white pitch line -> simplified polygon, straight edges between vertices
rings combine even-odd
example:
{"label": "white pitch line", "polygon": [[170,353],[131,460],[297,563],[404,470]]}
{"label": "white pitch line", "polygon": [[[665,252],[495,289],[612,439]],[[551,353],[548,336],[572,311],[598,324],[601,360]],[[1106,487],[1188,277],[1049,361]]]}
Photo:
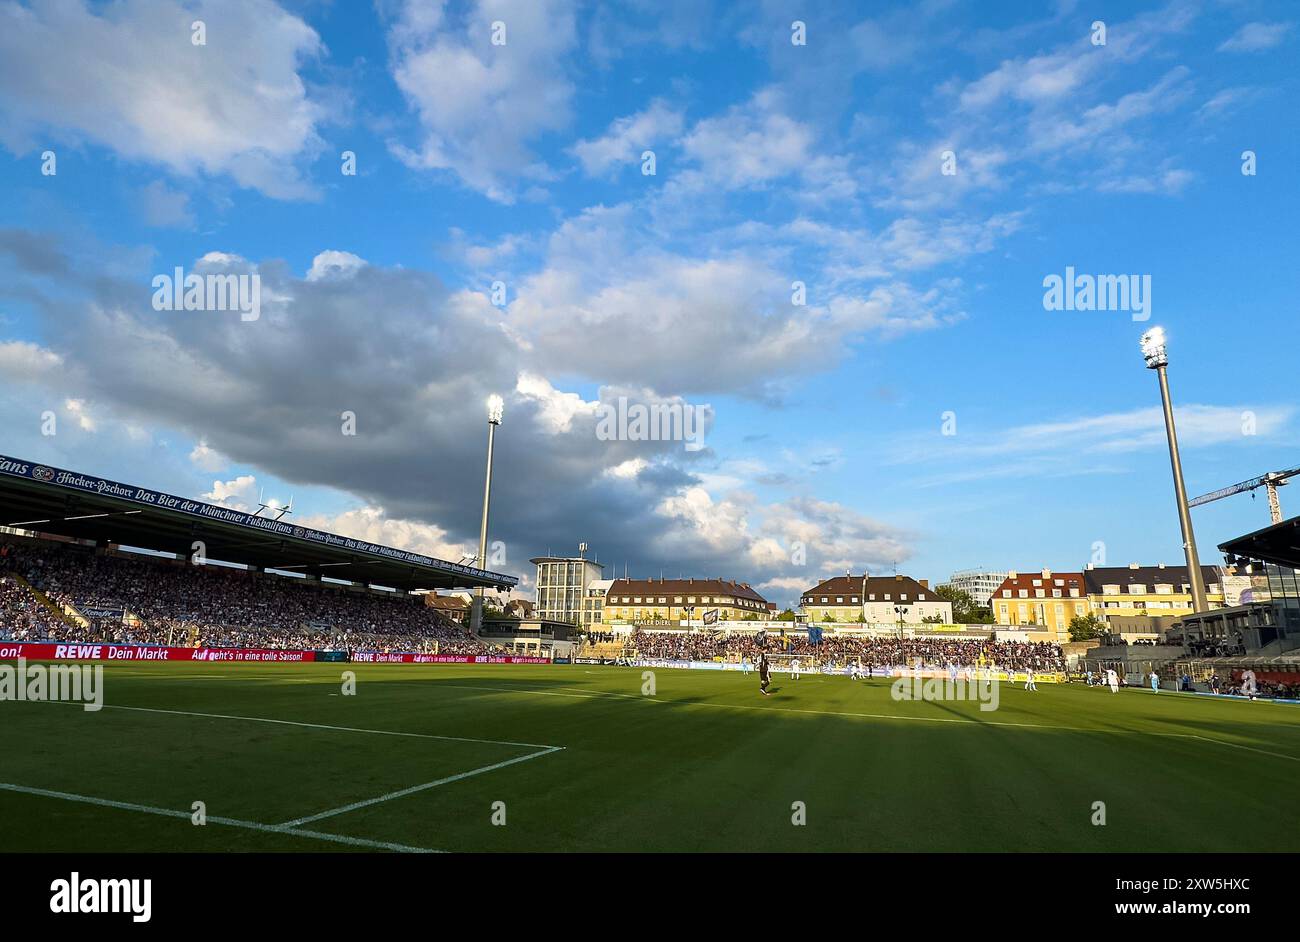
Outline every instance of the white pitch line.
{"label": "white pitch line", "polygon": [[[317,729],[450,741],[466,742],[552,750],[563,748],[544,744],[516,742],[409,732],[346,727],[270,718],[239,715],[229,715],[105,704],[102,708],[141,712],[219,719],[248,721]],[[84,706],[80,701],[49,701],[77,706]]]}
{"label": "white pitch line", "polygon": [[378,797],[355,802],[345,806],[289,821],[279,827],[291,828],[407,796],[508,766],[544,756],[563,749],[565,747],[552,746],[537,752],[506,760],[493,764],[396,791]]}
{"label": "white pitch line", "polygon": [[1279,753],[1231,742],[1195,735],[1194,738],[1227,746],[1259,753],[1271,756],[1290,760],[1300,762],[1300,757]]}
{"label": "white pitch line", "polygon": [[[282,834],[354,846],[408,853],[443,853],[435,850],[317,831],[299,829],[289,825],[272,825],[223,817],[207,816],[207,822],[268,833]],[[1,790],[92,805],[189,820],[193,817],[190,812],[169,809],[8,783],[0,783]]]}

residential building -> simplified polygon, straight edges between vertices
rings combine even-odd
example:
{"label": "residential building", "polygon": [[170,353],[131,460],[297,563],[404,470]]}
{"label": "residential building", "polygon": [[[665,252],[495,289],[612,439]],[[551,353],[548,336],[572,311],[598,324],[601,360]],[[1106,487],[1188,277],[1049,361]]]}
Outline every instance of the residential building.
{"label": "residential building", "polygon": [[436,592],[431,592],[425,595],[425,605],[435,609],[443,615],[459,623],[466,623],[470,605],[465,598],[455,595],[440,595]]}
{"label": "residential building", "polygon": [[615,579],[606,592],[603,609],[605,623],[678,624],[688,621],[696,625],[707,624],[717,621],[769,620],[768,601],[746,583],[716,578],[661,579]]}
{"label": "residential building", "polygon": [[[1145,566],[1132,563],[1125,567],[1097,567],[1091,564],[1082,572],[1091,609],[1108,618],[1115,616],[1179,616],[1193,613],[1192,599],[1186,566]],[[1223,569],[1213,566],[1201,566],[1208,609],[1225,607]]]}
{"label": "residential building", "polygon": [[1076,615],[1086,615],[1091,609],[1082,572],[1055,572],[1046,568],[1035,572],[1010,571],[992,597],[991,603],[996,624],[1004,626],[1034,626],[1037,630],[1054,631],[1061,640],[1068,640],[1068,625]]}
{"label": "residential building", "polygon": [[859,576],[848,574],[827,579],[805,592],[800,599],[800,609],[810,622],[860,622],[880,624],[917,624],[937,619],[946,624],[952,624],[952,604],[939,598],[926,580],[917,580],[906,575],[872,576],[865,573]]}

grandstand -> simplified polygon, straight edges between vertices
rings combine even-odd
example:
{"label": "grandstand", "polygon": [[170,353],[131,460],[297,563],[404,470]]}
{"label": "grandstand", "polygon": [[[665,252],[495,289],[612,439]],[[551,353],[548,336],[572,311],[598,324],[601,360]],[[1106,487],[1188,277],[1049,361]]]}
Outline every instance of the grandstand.
{"label": "grandstand", "polygon": [[518,582],[512,577],[78,473],[0,456],[0,523],[9,535],[0,546],[0,641],[99,641],[151,645],[320,650],[395,650],[463,654],[491,653],[495,648],[425,601],[420,592],[442,588],[510,588]]}

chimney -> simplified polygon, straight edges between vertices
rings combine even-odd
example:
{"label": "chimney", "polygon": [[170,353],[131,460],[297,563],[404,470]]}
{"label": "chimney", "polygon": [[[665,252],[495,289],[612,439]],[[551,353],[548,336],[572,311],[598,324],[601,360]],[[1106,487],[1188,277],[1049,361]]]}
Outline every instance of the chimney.
{"label": "chimney", "polygon": [[903,578],[904,577],[900,574],[896,574],[895,576],[896,582],[901,582]]}
{"label": "chimney", "polygon": [[1140,568],[1140,564],[1136,562],[1131,562],[1128,567],[1132,570],[1136,570]]}
{"label": "chimney", "polygon": [[919,579],[918,581],[920,585],[924,588],[929,589],[929,583],[928,579]]}
{"label": "chimney", "polygon": [[1018,572],[1013,570],[1008,573],[1007,578],[1014,580],[1018,579]]}
{"label": "chimney", "polygon": [[1041,571],[1041,577],[1044,579],[1049,579],[1052,575],[1052,571],[1048,568],[1043,568]]}

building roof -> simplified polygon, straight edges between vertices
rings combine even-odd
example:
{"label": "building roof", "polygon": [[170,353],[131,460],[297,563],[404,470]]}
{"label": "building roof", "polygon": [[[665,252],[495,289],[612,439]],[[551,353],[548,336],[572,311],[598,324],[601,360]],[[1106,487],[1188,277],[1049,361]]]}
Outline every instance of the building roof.
{"label": "building roof", "polygon": [[1236,538],[1219,545],[1219,549],[1226,554],[1249,560],[1257,560],[1290,568],[1300,568],[1300,515]]}
{"label": "building roof", "polygon": [[858,595],[864,602],[873,594],[878,596],[900,594],[906,594],[911,601],[942,601],[935,592],[912,577],[903,575],[870,576],[865,574],[861,576],[846,575],[829,578],[802,593],[800,602],[816,595]]}
{"label": "building roof", "polygon": [[429,606],[439,610],[450,611],[464,611],[469,608],[469,604],[467,600],[457,596],[448,596],[438,595],[435,593],[426,597],[426,604]]}
{"label": "building roof", "polygon": [[[1058,572],[1047,569],[1025,572],[1011,571],[993,593],[993,598],[998,598],[1004,590],[1025,590],[1061,588],[1067,594],[1070,589],[1077,589],[1081,597],[1088,592],[1082,571]],[[1063,586],[1055,586],[1055,580],[1062,580]],[[1044,584],[1037,586],[1033,585],[1036,579]]]}
{"label": "building roof", "polygon": [[714,578],[662,579],[614,579],[606,597],[638,596],[685,595],[720,595],[746,599],[766,604],[767,600],[746,583]]}
{"label": "building roof", "polygon": [[602,570],[606,568],[604,564],[601,564],[594,560],[576,556],[539,556],[529,560],[530,563],[535,564],[546,562],[583,562],[597,567]]}
{"label": "building roof", "polygon": [[[1188,582],[1188,570],[1187,566],[1145,566],[1131,564],[1125,567],[1097,567],[1090,565],[1083,573],[1088,593],[1101,595],[1103,586],[1108,585],[1126,586],[1132,584],[1150,587],[1159,584],[1170,584],[1180,591]],[[1214,566],[1201,566],[1202,576],[1206,585],[1222,583],[1220,568]]]}
{"label": "building roof", "polygon": [[302,571],[334,578],[407,590],[460,587],[511,588],[518,578],[296,525],[290,520],[269,518],[0,454],[0,525],[78,539],[132,546],[189,557],[194,541],[202,541],[208,559],[259,567]]}

